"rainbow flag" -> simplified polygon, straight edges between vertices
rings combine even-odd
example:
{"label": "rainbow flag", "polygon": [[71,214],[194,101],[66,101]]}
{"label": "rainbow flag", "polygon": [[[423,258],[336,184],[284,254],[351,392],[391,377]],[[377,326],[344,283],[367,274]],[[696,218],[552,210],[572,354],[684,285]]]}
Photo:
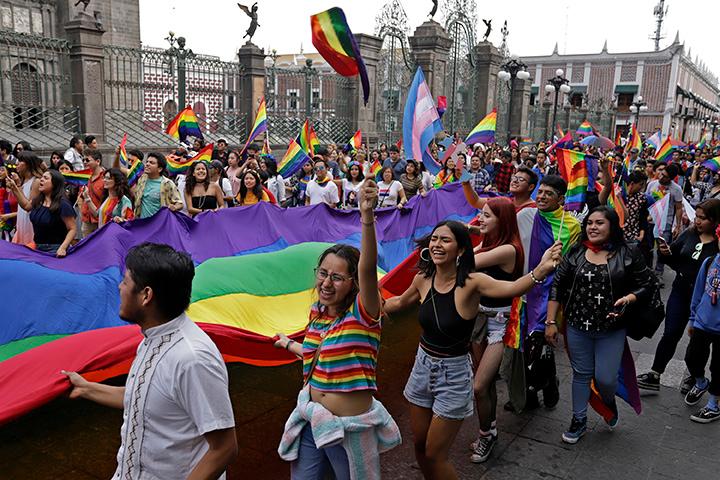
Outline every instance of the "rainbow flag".
{"label": "rainbow flag", "polygon": [[175,138],[180,140],[180,142],[185,142],[187,136],[192,136],[203,140],[203,137],[196,114],[194,112],[190,107],[187,107],[178,114],[168,125],[165,132]]}
{"label": "rainbow flag", "polygon": [[379,160],[375,160],[369,165],[368,169],[369,175],[373,178],[377,177],[377,176],[380,172],[382,169],[382,165]]}
{"label": "rainbow flag", "polygon": [[703,162],[702,166],[709,169],[715,173],[716,173],[720,172],[720,156],[716,156],[716,157],[711,158]]}
{"label": "rainbow flag", "polygon": [[568,184],[568,190],[565,196],[565,208],[571,210],[580,210],[585,202],[588,189],[594,192],[598,170],[598,161],[597,157],[575,151],[563,149],[557,149],[557,155],[558,167],[561,175]]}
{"label": "rainbow flag", "polygon": [[270,149],[269,138],[267,134],[263,142],[263,146],[261,152],[261,154],[271,154],[272,152],[271,147]]}
{"label": "rainbow flag", "polygon": [[497,110],[493,109],[490,113],[485,116],[473,129],[468,135],[465,140],[465,145],[472,146],[477,143],[495,143],[495,135],[497,119]]}
{"label": "rainbow flag", "polygon": [[204,147],[193,157],[189,159],[183,159],[173,156],[167,156],[166,159],[168,172],[175,175],[185,172],[194,162],[199,161],[210,162],[212,159],[212,155],[214,147],[214,144],[210,143]]}
{"label": "rainbow flag", "polygon": [[349,141],[343,149],[344,152],[355,152],[362,147],[362,135],[361,130],[358,130]]}
{"label": "rainbow flag", "polygon": [[[210,335],[226,360],[262,367],[287,364],[298,360],[287,351],[274,348],[272,338],[279,331],[301,342],[313,296],[315,281],[313,269],[321,252],[334,242],[359,246],[361,225],[358,211],[329,216],[324,205],[298,209],[280,209],[264,201],[250,207],[220,210],[211,216],[203,215],[193,218],[163,208],[152,218],[104,227],[78,247],[71,247],[67,257],[60,259],[8,242],[0,242],[0,278],[11,278],[19,285],[33,285],[34,289],[18,289],[3,297],[3,326],[0,333],[0,425],[19,417],[68,392],[70,384],[58,371],[62,369],[78,371],[92,381],[100,381],[127,373],[142,337],[139,327],[123,322],[118,315],[120,301],[118,286],[124,269],[122,263],[130,247],[149,241],[168,244],[177,250],[189,252],[196,266],[188,316]],[[407,205],[410,215],[392,208],[376,212],[380,270],[391,271],[416,250],[413,240],[425,234],[440,221],[451,218],[466,222],[473,218],[476,210],[468,205],[458,183],[426,197],[417,196]],[[53,291],[53,302],[37,302],[37,291]],[[406,279],[415,275],[408,264]]]}
{"label": "rainbow flag", "polygon": [[673,145],[669,135],[663,142],[659,149],[656,151],[655,158],[657,160],[664,161],[668,161],[671,157],[675,147]]}
{"label": "rainbow flag", "polygon": [[83,169],[85,170],[66,172],[68,173],[62,173],[66,183],[77,186],[86,186],[93,173],[92,169]]}
{"label": "rainbow flag", "polygon": [[245,145],[241,151],[241,154],[244,153],[250,143],[261,134],[267,132],[268,125],[267,118],[267,113],[265,100],[264,96],[263,96],[259,105],[253,126],[247,140]]}
{"label": "rainbow flag", "polygon": [[359,75],[363,91],[364,104],[368,104],[369,92],[369,81],[366,68],[356,41],[347,22],[344,12],[341,8],[333,7],[328,10],[311,16],[312,43],[320,54],[337,73],[343,76],[348,77]]}
{"label": "rainbow flag", "polygon": [[697,149],[700,150],[704,149],[707,145],[707,132],[704,131],[704,129],[703,129],[703,133],[701,133],[701,139],[696,146]]}
{"label": "rainbow flag", "polygon": [[[618,184],[614,183],[607,201],[608,205],[615,210],[619,217],[621,227],[624,227],[625,221],[625,204],[621,193],[622,187]],[[596,191],[600,192],[604,187],[598,182],[596,182]]]}
{"label": "rainbow flag", "polygon": [[594,131],[594,127],[592,125],[589,121],[585,120],[581,124],[576,131],[577,134],[581,136],[593,135]]}
{"label": "rainbow flag", "polygon": [[128,185],[132,186],[137,183],[138,179],[141,177],[144,172],[144,163],[138,159],[136,159],[133,164],[131,168],[127,172],[128,181]]}
{"label": "rainbow flag", "polygon": [[288,178],[298,171],[306,163],[312,159],[307,154],[295,140],[291,140],[289,147],[278,167],[278,173],[284,178]]}
{"label": "rainbow flag", "polygon": [[642,141],[640,135],[637,130],[635,124],[632,124],[631,127],[627,145],[626,144],[625,153],[630,152],[631,148],[636,148],[639,153],[642,149]]}
{"label": "rainbow flag", "polygon": [[507,325],[503,338],[503,342],[507,347],[515,349],[522,350],[524,342],[524,334],[527,330],[527,321],[525,303],[522,297],[515,297],[513,300]]}
{"label": "rainbow flag", "polygon": [[622,138],[622,131],[618,130],[616,134],[616,137],[614,142],[616,146],[621,146]]}
{"label": "rainbow flag", "polygon": [[306,119],[300,132],[298,136],[295,140],[301,147],[304,151],[310,155],[311,157],[314,156],[315,148],[320,145],[318,138],[313,128],[308,119]]}
{"label": "rainbow flag", "polygon": [[123,138],[119,146],[119,160],[121,167],[127,168],[129,164],[127,153],[126,151],[127,133],[124,133]]}

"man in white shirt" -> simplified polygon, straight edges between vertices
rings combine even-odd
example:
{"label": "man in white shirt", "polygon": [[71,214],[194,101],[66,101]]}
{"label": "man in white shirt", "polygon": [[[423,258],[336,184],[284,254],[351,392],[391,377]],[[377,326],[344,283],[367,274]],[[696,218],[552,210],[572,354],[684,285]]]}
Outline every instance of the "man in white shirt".
{"label": "man in white shirt", "polygon": [[112,480],[173,478],[184,479],[210,479],[225,478],[224,471],[237,454],[233,413],[228,391],[228,375],[220,353],[212,341],[184,312],[189,305],[194,269],[190,256],[165,245],[145,243],[130,250],[127,256],[125,274],[120,286],[120,317],[127,322],[139,325],[145,338],[140,344],[129,372],[125,387],[115,387],[87,381],[77,373],[64,371],[72,384],[71,398],[85,398],[107,406],[124,409],[120,448],[117,456],[118,466]]}
{"label": "man in white shirt", "polygon": [[68,150],[64,154],[64,159],[72,164],[74,171],[79,171],[84,169],[83,157],[82,152],[83,154],[84,145],[82,140],[79,137],[73,136],[70,141]]}
{"label": "man in white shirt", "polygon": [[314,165],[315,177],[309,181],[306,190],[306,205],[313,205],[325,202],[326,204],[334,209],[339,202],[339,194],[337,186],[328,176],[327,165],[323,159],[317,159]]}

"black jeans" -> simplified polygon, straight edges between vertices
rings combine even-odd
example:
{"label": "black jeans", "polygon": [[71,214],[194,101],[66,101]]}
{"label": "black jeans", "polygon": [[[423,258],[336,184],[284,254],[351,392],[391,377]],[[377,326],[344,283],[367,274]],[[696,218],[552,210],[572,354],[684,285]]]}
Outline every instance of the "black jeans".
{"label": "black jeans", "polygon": [[663,334],[656,348],[652,370],[660,374],[664,373],[666,367],[675,354],[676,348],[684,333],[689,320],[690,310],[690,305],[692,297],[692,289],[688,292],[686,286],[673,285],[672,289],[667,302]]}
{"label": "black jeans", "polygon": [[716,396],[720,396],[720,334],[703,331],[698,329],[694,329],[686,354],[685,359],[686,364],[691,375],[696,378],[700,378],[705,376],[705,367],[712,345],[712,358],[710,364],[710,370],[711,376],[709,388],[709,393]]}

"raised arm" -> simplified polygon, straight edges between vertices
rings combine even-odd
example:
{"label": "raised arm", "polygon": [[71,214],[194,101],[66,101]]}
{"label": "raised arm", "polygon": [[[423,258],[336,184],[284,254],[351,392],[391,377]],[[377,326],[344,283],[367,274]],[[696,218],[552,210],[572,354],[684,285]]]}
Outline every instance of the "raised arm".
{"label": "raised arm", "polygon": [[384,307],[385,313],[392,314],[406,309],[416,304],[420,301],[420,293],[418,287],[421,274],[416,274],[411,284],[403,294],[386,300]]}
{"label": "raised arm", "polygon": [[611,188],[613,188],[613,179],[611,165],[607,158],[603,158],[600,163],[600,167],[601,167],[604,174],[604,180],[603,187],[599,195],[599,201],[601,205],[607,204],[608,199],[611,193]]}
{"label": "raised arm", "polygon": [[512,245],[502,245],[488,251],[476,253],[474,254],[476,270],[496,265],[504,266],[509,264],[513,269],[516,254],[515,249]]}
{"label": "raised arm", "polygon": [[377,265],[377,244],[375,226],[374,207],[378,198],[378,190],[377,185],[373,180],[367,179],[361,187],[359,203],[362,233],[361,238],[361,250],[358,268],[359,288],[360,301],[366,312],[371,318],[379,318],[381,311],[381,299],[378,288]]}
{"label": "raised arm", "polygon": [[32,204],[31,199],[27,198],[22,190],[16,182],[18,177],[15,173],[14,178],[7,177],[6,182],[9,189],[13,192],[18,202],[18,206],[24,210],[29,212],[32,208]]}

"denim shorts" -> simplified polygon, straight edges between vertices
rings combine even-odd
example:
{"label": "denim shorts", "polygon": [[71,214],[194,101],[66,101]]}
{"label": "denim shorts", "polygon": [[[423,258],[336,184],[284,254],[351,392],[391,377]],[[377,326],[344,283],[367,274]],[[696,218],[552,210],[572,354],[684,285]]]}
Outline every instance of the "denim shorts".
{"label": "denim shorts", "polygon": [[473,342],[481,343],[487,340],[488,345],[494,344],[502,342],[510,315],[509,307],[504,309],[480,311],[477,316],[475,326],[471,337]]}
{"label": "denim shorts", "polygon": [[460,420],[473,415],[473,375],[471,362],[469,354],[457,357],[443,358],[431,356],[419,346],[413,368],[404,390],[404,396],[411,403],[420,407],[431,409],[436,416],[451,420]]}

